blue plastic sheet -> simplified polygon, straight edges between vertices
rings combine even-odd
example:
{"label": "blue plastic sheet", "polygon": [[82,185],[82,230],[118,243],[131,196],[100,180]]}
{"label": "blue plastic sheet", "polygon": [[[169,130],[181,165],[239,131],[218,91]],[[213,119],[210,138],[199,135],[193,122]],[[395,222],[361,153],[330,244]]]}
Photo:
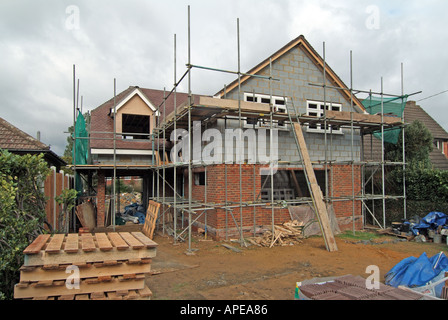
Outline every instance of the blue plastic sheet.
{"label": "blue plastic sheet", "polygon": [[414,235],[418,235],[419,234],[421,229],[436,229],[440,226],[444,226],[446,225],[448,220],[448,216],[446,214],[439,212],[433,211],[435,212],[431,212],[423,218],[422,218],[418,224],[411,226],[411,230]]}
{"label": "blue plastic sheet", "polygon": [[[412,288],[422,286],[435,279],[441,274],[448,271],[448,257],[442,252],[429,258],[425,252],[419,258],[411,257],[405,258],[392,268],[385,276],[385,284],[395,287],[402,285]],[[442,289],[441,288],[436,287],[436,292],[439,297]]]}
{"label": "blue plastic sheet", "polygon": [[133,203],[125,207],[125,214],[137,217],[140,224],[143,224],[145,221],[146,216],[144,207],[136,203]]}

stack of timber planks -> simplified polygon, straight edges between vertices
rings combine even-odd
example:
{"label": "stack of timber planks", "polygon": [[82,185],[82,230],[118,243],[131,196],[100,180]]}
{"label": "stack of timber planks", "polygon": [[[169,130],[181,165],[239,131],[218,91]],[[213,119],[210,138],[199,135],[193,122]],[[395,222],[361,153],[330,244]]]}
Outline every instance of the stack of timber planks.
{"label": "stack of timber planks", "polygon": [[19,299],[49,300],[107,300],[150,299],[152,293],[145,283],[145,278],[150,272],[152,258],[156,256],[157,244],[140,232],[111,232],[107,233],[96,233],[40,235],[24,250],[25,257],[20,272],[20,282],[15,285],[14,292],[14,298]]}
{"label": "stack of timber planks", "polygon": [[281,225],[274,225],[274,234],[273,236],[272,231],[268,230],[263,233],[262,236],[246,238],[249,242],[257,246],[264,247],[271,247],[275,245],[286,246],[292,245],[303,242],[300,240],[304,238],[303,234],[303,230],[304,224],[300,221],[295,220],[286,222]]}

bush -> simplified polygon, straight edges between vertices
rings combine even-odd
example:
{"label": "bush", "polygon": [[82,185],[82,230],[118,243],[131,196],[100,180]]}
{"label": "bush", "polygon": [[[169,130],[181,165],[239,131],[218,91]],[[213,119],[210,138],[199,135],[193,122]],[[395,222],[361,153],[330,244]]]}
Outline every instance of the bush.
{"label": "bush", "polygon": [[15,155],[0,149],[0,272],[0,299],[12,299],[14,286],[19,280],[19,269],[23,263],[23,251],[39,234],[44,233],[46,199],[43,193],[41,186],[49,171],[43,155]]}
{"label": "bush", "polygon": [[[432,143],[433,139],[432,135],[422,122],[417,120],[405,128],[405,144],[406,162],[407,162],[405,175],[406,183],[406,211],[408,219],[415,215],[423,217],[430,212],[436,211],[448,213],[448,171],[434,169],[429,159],[429,155],[433,147]],[[386,194],[403,195],[403,170],[401,166],[386,172]],[[400,221],[403,219],[403,200],[390,200],[386,201],[387,217],[387,222]],[[386,144],[386,157],[393,161],[402,161],[402,138],[401,134],[397,145]],[[377,192],[381,192],[380,183],[376,181]],[[379,212],[383,208],[380,206]]]}

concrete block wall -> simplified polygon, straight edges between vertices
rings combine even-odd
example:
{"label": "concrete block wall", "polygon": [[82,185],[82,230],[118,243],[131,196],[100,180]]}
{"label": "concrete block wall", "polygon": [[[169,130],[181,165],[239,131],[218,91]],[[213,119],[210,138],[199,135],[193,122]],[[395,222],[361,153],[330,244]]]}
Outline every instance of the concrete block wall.
{"label": "concrete block wall", "polygon": [[[337,90],[328,88],[324,91],[323,87],[312,86],[308,83],[323,83],[323,73],[312,61],[302,49],[295,47],[272,63],[272,76],[281,81],[271,81],[272,94],[276,96],[287,97],[289,104],[293,103],[297,111],[302,114],[306,113],[307,101],[311,100],[337,103],[342,105],[342,111],[353,111],[349,101]],[[361,141],[359,131],[355,130],[353,134],[353,156],[351,152],[352,135],[350,129],[343,128],[341,133],[327,134],[327,159],[337,161],[347,161],[360,159],[360,145]],[[280,161],[297,161],[298,153],[293,132],[289,130],[278,130],[278,151]],[[312,161],[325,160],[325,137],[323,133],[309,132],[304,127],[304,135]],[[271,91],[268,80],[257,78],[250,78],[241,84],[241,91],[244,92],[270,95]],[[239,120],[226,120],[225,128],[239,128]],[[239,95],[237,88],[226,94],[226,98],[237,100]],[[265,67],[259,74],[269,76],[270,72],[269,67]],[[217,127],[223,132],[224,127],[224,120],[218,120]],[[269,149],[269,137],[266,142]],[[242,93],[240,99],[244,99]]]}
{"label": "concrete block wall", "polygon": [[[272,90],[272,94],[276,96],[285,96],[289,99],[293,99],[295,107],[303,114],[306,110],[306,101],[311,100],[324,101],[324,91],[322,87],[312,86],[308,83],[323,83],[323,73],[313,62],[303,50],[296,46],[272,63],[272,76],[281,81],[271,81],[271,85],[269,85],[269,80],[258,78],[250,78],[241,84],[242,92],[256,93],[270,95],[270,87]],[[325,93],[326,101],[343,104],[343,111],[350,111],[350,104],[340,92],[336,90],[327,88]],[[238,88],[226,93],[226,98],[231,99],[238,99]],[[257,74],[269,76],[271,72],[268,65]]]}

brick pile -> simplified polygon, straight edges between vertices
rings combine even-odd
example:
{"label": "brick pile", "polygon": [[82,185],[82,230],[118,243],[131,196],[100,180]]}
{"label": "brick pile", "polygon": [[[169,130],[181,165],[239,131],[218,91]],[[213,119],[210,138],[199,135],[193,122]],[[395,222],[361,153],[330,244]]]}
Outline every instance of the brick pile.
{"label": "brick pile", "polygon": [[157,244],[140,232],[112,232],[106,233],[55,234],[51,236],[47,234],[38,236],[24,251],[25,259],[20,271],[20,282],[15,285],[14,292],[14,298],[19,299],[47,300],[127,300],[132,299],[149,300],[152,294],[145,281],[150,272],[152,259],[156,254]]}
{"label": "brick pile", "polygon": [[372,288],[367,288],[365,279],[360,276],[346,275],[327,282],[319,283],[305,284],[299,287],[301,293],[308,298],[314,300],[421,300],[424,296],[416,292],[411,291],[386,285],[381,283],[378,289]]}

